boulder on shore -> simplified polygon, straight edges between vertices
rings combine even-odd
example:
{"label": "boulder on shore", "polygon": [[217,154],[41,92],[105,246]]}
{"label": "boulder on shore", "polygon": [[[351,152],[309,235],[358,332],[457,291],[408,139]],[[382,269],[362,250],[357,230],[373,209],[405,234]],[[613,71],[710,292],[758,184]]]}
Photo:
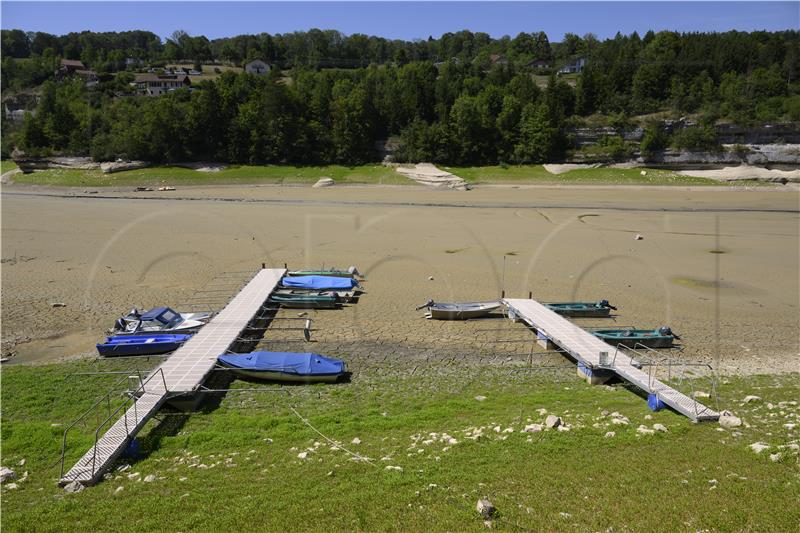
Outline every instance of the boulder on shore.
{"label": "boulder on shore", "polygon": [[119,160],[112,162],[105,162],[100,164],[101,171],[106,174],[117,172],[144,168],[150,166],[150,162],[140,161],[123,161]]}
{"label": "boulder on shore", "polygon": [[329,177],[321,177],[313,186],[313,188],[319,188],[333,186],[335,183],[333,179]]}

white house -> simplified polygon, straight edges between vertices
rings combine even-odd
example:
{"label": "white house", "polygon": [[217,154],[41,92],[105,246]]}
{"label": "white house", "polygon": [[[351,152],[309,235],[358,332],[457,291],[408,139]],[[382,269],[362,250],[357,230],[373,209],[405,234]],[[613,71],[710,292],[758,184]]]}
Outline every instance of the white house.
{"label": "white house", "polygon": [[260,75],[264,75],[268,73],[271,67],[268,64],[261,60],[256,59],[250,62],[245,65],[245,72]]}

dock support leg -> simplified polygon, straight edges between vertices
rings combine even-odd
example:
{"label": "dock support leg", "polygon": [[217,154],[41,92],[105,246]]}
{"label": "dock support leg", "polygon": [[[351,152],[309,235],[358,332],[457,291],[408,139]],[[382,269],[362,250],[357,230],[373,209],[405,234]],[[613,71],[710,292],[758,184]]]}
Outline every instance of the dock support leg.
{"label": "dock support leg", "polygon": [[542,347],[547,350],[555,350],[557,347],[542,331],[538,330],[536,331],[537,339],[537,343]]}
{"label": "dock support leg", "polygon": [[577,368],[577,375],[586,381],[589,385],[600,385],[604,384],[614,376],[614,372],[610,370],[586,367],[587,366],[579,362]]}

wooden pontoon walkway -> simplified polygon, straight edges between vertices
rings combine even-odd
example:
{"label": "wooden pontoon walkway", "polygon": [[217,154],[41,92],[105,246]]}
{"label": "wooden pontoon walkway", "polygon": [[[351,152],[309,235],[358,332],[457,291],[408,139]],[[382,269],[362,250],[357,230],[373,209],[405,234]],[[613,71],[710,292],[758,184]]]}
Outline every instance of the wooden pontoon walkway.
{"label": "wooden pontoon walkway", "polygon": [[199,388],[216,364],[217,357],[227,351],[263,306],[285,273],[285,269],[261,269],[241,290],[211,321],[176,351],[161,365],[152,372],[140,387],[138,398],[87,452],[61,479],[62,485],[75,481],[85,485],[96,483],[123,451],[134,436],[170,397],[195,391]]}
{"label": "wooden pontoon walkway", "polygon": [[[589,369],[600,369],[613,371],[620,377],[659,399],[673,409],[695,421],[717,420],[720,414],[658,380],[635,366],[635,362],[628,357],[614,357],[616,348],[601,340],[582,328],[553,311],[544,305],[532,299],[502,299],[511,314],[546,336],[549,340]],[[607,354],[609,360],[601,363],[601,353]]]}

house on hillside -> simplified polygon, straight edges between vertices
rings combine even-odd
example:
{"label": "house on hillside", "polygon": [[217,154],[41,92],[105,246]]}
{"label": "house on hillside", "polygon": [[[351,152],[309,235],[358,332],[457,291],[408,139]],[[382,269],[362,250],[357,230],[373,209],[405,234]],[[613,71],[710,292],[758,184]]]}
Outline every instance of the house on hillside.
{"label": "house on hillside", "polygon": [[179,75],[157,74],[148,73],[146,74],[137,74],[132,84],[135,88],[138,95],[157,96],[185,87],[190,87],[191,81],[187,75]]}
{"label": "house on hillside", "polygon": [[91,87],[96,86],[99,82],[98,76],[94,71],[90,70],[84,65],[82,61],[76,60],[61,59],[59,68],[54,73],[56,80],[61,80],[72,77],[79,77],[83,79],[86,86]]}
{"label": "house on hillside", "polygon": [[509,63],[508,59],[503,56],[499,54],[492,54],[489,56],[490,62],[493,65],[506,65]]}
{"label": "house on hillside", "polygon": [[558,74],[581,73],[585,67],[587,61],[585,57],[580,57],[562,67],[562,68],[558,70]]}
{"label": "house on hillside", "polygon": [[551,60],[541,59],[537,59],[528,63],[527,66],[535,70],[545,70],[551,68],[552,64]]}
{"label": "house on hillside", "polygon": [[271,68],[268,64],[261,60],[257,59],[250,62],[245,65],[245,71],[252,74],[263,75],[267,74]]}

